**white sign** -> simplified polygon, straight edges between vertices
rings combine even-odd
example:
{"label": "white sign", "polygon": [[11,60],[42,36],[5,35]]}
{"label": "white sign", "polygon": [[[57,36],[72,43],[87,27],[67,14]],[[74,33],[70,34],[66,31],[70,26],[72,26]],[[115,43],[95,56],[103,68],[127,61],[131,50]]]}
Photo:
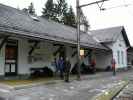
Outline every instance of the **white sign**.
{"label": "white sign", "polygon": [[84,50],[82,48],[80,51],[80,56],[84,56]]}

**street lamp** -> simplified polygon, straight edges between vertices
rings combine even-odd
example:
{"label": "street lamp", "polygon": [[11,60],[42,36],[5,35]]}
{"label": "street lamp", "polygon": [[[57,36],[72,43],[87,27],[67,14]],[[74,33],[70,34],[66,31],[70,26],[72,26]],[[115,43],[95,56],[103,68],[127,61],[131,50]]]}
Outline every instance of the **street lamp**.
{"label": "street lamp", "polygon": [[80,80],[80,65],[81,61],[80,54],[80,11],[82,7],[85,7],[90,5],[97,4],[98,6],[98,8],[99,6],[101,10],[102,8],[103,3],[100,7],[99,4],[99,3],[103,2],[102,3],[105,1],[110,1],[108,0],[103,0],[92,2],[87,4],[81,5],[79,5],[79,0],[76,0],[76,6],[77,20],[77,50],[78,54],[77,57],[78,55],[77,60],[77,68],[78,66],[77,70],[78,74],[77,75],[77,79]]}

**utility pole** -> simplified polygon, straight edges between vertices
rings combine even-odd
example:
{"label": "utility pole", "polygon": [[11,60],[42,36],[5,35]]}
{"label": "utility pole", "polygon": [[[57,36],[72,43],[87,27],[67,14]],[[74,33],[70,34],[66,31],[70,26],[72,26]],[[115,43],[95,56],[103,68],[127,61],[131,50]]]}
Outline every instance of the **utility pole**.
{"label": "utility pole", "polygon": [[77,50],[78,54],[77,57],[78,55],[77,60],[77,65],[78,69],[77,67],[78,71],[77,69],[78,74],[77,75],[77,79],[80,80],[80,75],[81,77],[80,73],[81,75],[80,70],[81,61],[80,54],[80,10],[83,6],[84,7],[91,5],[97,4],[98,6],[99,7],[100,7],[100,11],[101,9],[103,4],[100,6],[99,5],[99,3],[103,3],[104,1],[110,1],[108,0],[103,0],[92,2],[87,4],[81,5],[79,4],[79,0],[76,0],[76,5],[77,19]]}
{"label": "utility pole", "polygon": [[78,54],[77,57],[78,55],[77,60],[77,68],[78,66],[77,71],[77,79],[80,80],[80,67],[81,63],[80,60],[81,62],[80,55],[80,11],[79,0],[76,0],[77,16],[77,50]]}

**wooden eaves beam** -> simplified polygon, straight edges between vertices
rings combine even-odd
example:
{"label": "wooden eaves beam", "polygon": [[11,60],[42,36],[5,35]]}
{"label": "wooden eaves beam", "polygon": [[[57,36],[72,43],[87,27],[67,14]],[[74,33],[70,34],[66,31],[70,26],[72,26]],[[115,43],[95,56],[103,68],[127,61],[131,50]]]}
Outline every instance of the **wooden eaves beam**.
{"label": "wooden eaves beam", "polygon": [[88,50],[86,55],[84,56],[85,58],[90,54],[92,54],[92,50]]}
{"label": "wooden eaves beam", "polygon": [[55,56],[60,52],[63,47],[64,46],[62,46],[58,47],[58,49],[52,54]]}
{"label": "wooden eaves beam", "polygon": [[52,45],[54,46],[65,46],[62,44],[55,43],[55,44]]}
{"label": "wooden eaves beam", "polygon": [[77,54],[77,50],[75,50],[72,54],[71,56],[72,58]]}
{"label": "wooden eaves beam", "polygon": [[28,54],[31,56],[33,52],[36,48],[40,42],[41,41],[35,41],[34,45],[32,46]]}
{"label": "wooden eaves beam", "polygon": [[4,36],[3,40],[1,41],[0,48],[0,52],[2,48],[7,41],[9,37],[10,36]]}

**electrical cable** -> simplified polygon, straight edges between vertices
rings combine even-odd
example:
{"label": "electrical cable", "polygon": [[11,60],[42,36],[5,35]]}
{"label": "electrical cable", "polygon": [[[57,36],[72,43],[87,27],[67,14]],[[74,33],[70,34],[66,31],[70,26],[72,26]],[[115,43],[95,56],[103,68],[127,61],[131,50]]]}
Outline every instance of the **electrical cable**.
{"label": "electrical cable", "polygon": [[[127,9],[128,13],[132,16],[133,16],[133,12],[128,8]],[[125,5],[126,5],[126,1],[124,0],[123,1]],[[132,5],[133,5],[133,4],[132,3]],[[126,7],[126,6],[125,6],[125,7]]]}
{"label": "electrical cable", "polygon": [[124,4],[123,5],[113,6],[115,7],[103,8],[102,9],[102,6],[100,10],[104,11],[105,10],[109,10],[122,7],[126,7],[133,6],[133,3],[126,3],[125,0],[123,0],[124,2]]}

